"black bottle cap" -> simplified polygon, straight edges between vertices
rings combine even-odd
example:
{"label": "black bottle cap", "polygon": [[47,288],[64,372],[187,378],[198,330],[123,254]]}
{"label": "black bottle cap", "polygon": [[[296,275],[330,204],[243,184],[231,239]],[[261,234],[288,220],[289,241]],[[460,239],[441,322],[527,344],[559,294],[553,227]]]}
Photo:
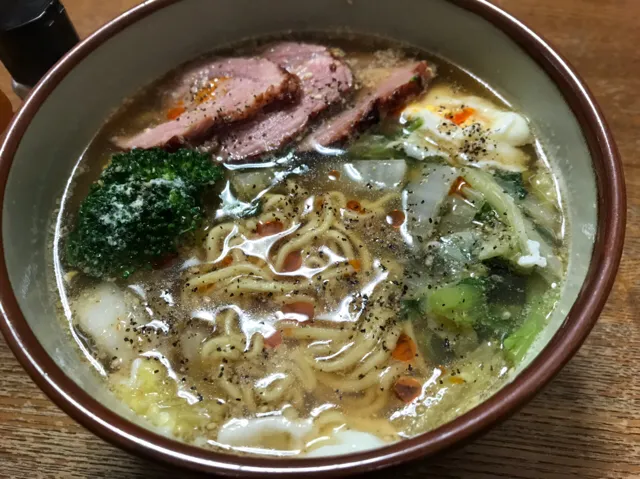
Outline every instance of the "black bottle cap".
{"label": "black bottle cap", "polygon": [[30,87],[34,86],[45,73],[69,50],[80,40],[62,4],[57,0],[0,0],[0,59],[16,82]]}

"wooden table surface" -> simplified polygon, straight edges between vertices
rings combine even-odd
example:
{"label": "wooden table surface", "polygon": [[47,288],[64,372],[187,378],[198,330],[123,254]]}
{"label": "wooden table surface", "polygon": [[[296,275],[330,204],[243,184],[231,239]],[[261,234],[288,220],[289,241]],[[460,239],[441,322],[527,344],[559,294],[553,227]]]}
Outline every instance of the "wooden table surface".
{"label": "wooden table surface", "polygon": [[[616,284],[599,322],[579,353],[550,385],[519,413],[481,439],[460,450],[441,457],[375,476],[380,478],[391,474],[404,478],[444,477],[457,478],[524,478],[539,479],[572,477],[589,478],[640,478],[640,321],[634,317],[640,299],[640,231],[640,0],[494,0],[498,4],[517,16],[543,35],[571,61],[592,89],[613,128],[624,162],[628,191],[629,214],[625,253]],[[155,478],[192,477],[134,457],[102,441],[72,421],[44,396],[23,371],[0,338],[0,477],[31,478]],[[139,2],[135,0],[63,0],[81,36],[86,36],[104,23]],[[8,75],[3,69],[0,73],[0,90],[10,92]]]}

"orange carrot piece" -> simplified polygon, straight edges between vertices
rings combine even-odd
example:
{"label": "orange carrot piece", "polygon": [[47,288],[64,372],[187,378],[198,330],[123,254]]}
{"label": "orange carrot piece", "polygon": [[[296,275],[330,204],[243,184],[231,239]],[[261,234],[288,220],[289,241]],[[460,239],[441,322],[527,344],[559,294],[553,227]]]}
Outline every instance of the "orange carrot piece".
{"label": "orange carrot piece", "polygon": [[458,376],[453,376],[449,378],[449,381],[453,384],[464,384],[466,381],[462,378]]}
{"label": "orange carrot piece", "polygon": [[275,348],[281,344],[282,344],[283,338],[282,340],[282,335],[280,331],[275,331],[274,333],[269,336],[264,338],[264,345],[267,347],[271,348]]}
{"label": "orange carrot piece", "polygon": [[225,267],[230,266],[233,262],[233,257],[229,255],[230,256],[226,256],[217,263],[222,267]]}
{"label": "orange carrot piece", "polygon": [[289,253],[285,259],[282,270],[282,272],[292,272],[298,270],[302,265],[302,255],[300,251],[296,251]]}
{"label": "orange carrot piece", "polygon": [[264,237],[273,235],[281,233],[284,229],[284,226],[282,222],[278,220],[268,221],[264,223],[259,222],[256,229],[257,233],[260,237]]}
{"label": "orange carrot piece", "polygon": [[285,314],[294,314],[299,315],[306,316],[307,320],[312,320],[314,317],[314,306],[312,303],[305,301],[300,301],[288,304],[283,306],[282,311]]}
{"label": "orange carrot piece", "polygon": [[462,191],[464,188],[469,186],[469,185],[462,177],[458,177],[454,182],[451,187],[449,191],[449,195],[452,195],[457,194],[464,197],[464,195]]}
{"label": "orange carrot piece", "polygon": [[393,387],[393,389],[397,397],[406,403],[410,403],[414,400],[419,397],[421,393],[422,385],[418,380],[412,377],[406,376],[400,376],[396,381]]}
{"label": "orange carrot piece", "polygon": [[360,202],[356,200],[349,200],[346,205],[347,209],[357,212],[363,212],[363,210],[362,206]]}
{"label": "orange carrot piece", "polygon": [[397,360],[405,362],[409,362],[413,360],[417,353],[417,347],[414,341],[406,334],[402,333],[397,341],[396,346],[392,352],[392,357]]}
{"label": "orange carrot piece", "polygon": [[405,215],[403,211],[397,209],[392,211],[386,216],[386,220],[388,224],[395,228],[399,228],[405,221]]}
{"label": "orange carrot piece", "polygon": [[331,170],[328,175],[329,179],[333,181],[335,181],[339,179],[341,175],[339,171],[337,170]]}
{"label": "orange carrot piece", "polygon": [[355,272],[360,272],[361,268],[361,261],[358,259],[353,259],[348,261],[349,265],[351,265]]}

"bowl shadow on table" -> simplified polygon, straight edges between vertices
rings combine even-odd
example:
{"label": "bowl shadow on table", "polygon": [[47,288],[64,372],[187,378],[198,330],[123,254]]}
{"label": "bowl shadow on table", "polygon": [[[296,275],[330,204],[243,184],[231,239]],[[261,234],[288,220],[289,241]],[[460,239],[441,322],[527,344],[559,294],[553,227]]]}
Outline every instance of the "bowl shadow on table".
{"label": "bowl shadow on table", "polygon": [[[437,457],[365,475],[369,478],[380,479],[392,477],[412,479],[423,478],[482,478],[499,477],[535,479],[541,478],[592,477],[588,472],[588,459],[595,447],[605,441],[603,430],[588,429],[579,419],[586,414],[585,405],[580,399],[586,397],[587,369],[580,367],[580,356],[566,367],[559,377],[553,382],[527,406],[508,420],[482,437],[462,448]],[[143,460],[135,459],[130,470],[132,477],[161,479],[179,477],[193,478],[202,477],[196,474],[181,474],[175,470],[152,465]]]}

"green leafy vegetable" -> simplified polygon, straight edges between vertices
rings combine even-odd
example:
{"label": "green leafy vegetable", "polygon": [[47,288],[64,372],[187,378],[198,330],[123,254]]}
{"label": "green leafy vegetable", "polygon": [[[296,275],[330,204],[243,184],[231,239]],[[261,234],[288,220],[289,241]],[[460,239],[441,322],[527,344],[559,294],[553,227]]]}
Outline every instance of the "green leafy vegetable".
{"label": "green leafy vegetable", "polygon": [[544,302],[538,301],[531,306],[526,319],[519,328],[505,339],[503,344],[505,353],[507,358],[512,364],[516,364],[521,361],[539,333],[545,325],[548,311],[544,306]]}
{"label": "green leafy vegetable", "polygon": [[406,134],[410,133],[419,129],[423,126],[424,122],[422,118],[415,118],[409,120],[403,125],[403,129]]}
{"label": "green leafy vegetable", "polygon": [[555,181],[551,173],[545,168],[538,167],[534,173],[526,173],[525,178],[532,193],[540,202],[550,204],[557,207],[556,185]]}
{"label": "green leafy vegetable", "polygon": [[488,263],[487,277],[468,277],[452,285],[441,287],[428,293],[427,309],[429,313],[451,320],[460,327],[472,326],[478,333],[487,337],[503,337],[511,332],[521,321],[523,306],[526,302],[525,288],[528,280],[528,276],[522,276],[511,270],[507,263],[495,260]]}
{"label": "green leafy vegetable", "polygon": [[487,313],[484,282],[475,278],[468,278],[454,285],[441,287],[433,291],[428,297],[428,309],[431,313],[451,320],[459,326],[473,326],[479,322]]}
{"label": "green leafy vegetable", "polygon": [[524,357],[532,344],[546,324],[549,313],[555,309],[555,304],[558,298],[558,292],[549,289],[545,279],[541,275],[535,274],[528,279],[526,294],[526,306],[523,311],[524,318],[518,328],[506,337],[503,343],[506,358],[514,365],[519,363]]}
{"label": "green leafy vegetable", "polygon": [[489,223],[495,221],[499,221],[499,217],[493,208],[486,202],[482,207],[476,214],[474,218],[477,221],[484,223]]}
{"label": "green leafy vegetable", "polygon": [[424,300],[420,299],[406,299],[401,301],[400,310],[400,314],[401,320],[407,320],[412,322],[419,321],[423,317],[425,313],[425,309]]}
{"label": "green leafy vegetable", "polygon": [[127,276],[137,269],[148,265],[167,254],[174,253],[183,235],[197,228],[204,213],[199,198],[206,187],[215,183],[222,177],[222,169],[212,163],[207,155],[188,150],[181,150],[171,153],[158,149],[138,150],[115,155],[80,206],[74,227],[68,237],[66,245],[66,258],[69,264],[94,277]]}
{"label": "green leafy vegetable", "polygon": [[99,179],[104,184],[123,184],[129,181],[174,180],[181,180],[190,188],[198,188],[213,184],[223,176],[222,168],[213,164],[208,156],[193,150],[185,149],[180,149],[172,153],[157,148],[148,150],[136,149],[125,153],[115,154]]}
{"label": "green leafy vegetable", "polygon": [[518,200],[521,200],[527,197],[528,193],[524,183],[523,176],[521,173],[515,172],[495,171],[494,177],[496,181],[504,190],[508,194],[512,197]]}
{"label": "green leafy vegetable", "polygon": [[406,121],[404,124],[396,123],[392,125],[386,125],[385,130],[376,129],[371,133],[364,134],[349,146],[348,151],[350,157],[356,159],[401,159],[407,157],[401,145],[403,139],[407,137],[412,133],[422,127],[423,121],[420,117]]}
{"label": "green leafy vegetable", "polygon": [[400,153],[391,139],[383,135],[375,135],[363,135],[360,139],[356,141],[349,147],[348,152],[350,157],[360,159],[385,159],[396,158]]}
{"label": "green leafy vegetable", "polygon": [[529,251],[527,230],[524,216],[512,197],[504,191],[491,175],[476,168],[465,168],[463,174],[464,179],[475,189],[483,194],[489,206],[497,213],[497,217],[506,225],[510,228],[513,233],[512,241],[514,245],[521,254],[527,254]]}

